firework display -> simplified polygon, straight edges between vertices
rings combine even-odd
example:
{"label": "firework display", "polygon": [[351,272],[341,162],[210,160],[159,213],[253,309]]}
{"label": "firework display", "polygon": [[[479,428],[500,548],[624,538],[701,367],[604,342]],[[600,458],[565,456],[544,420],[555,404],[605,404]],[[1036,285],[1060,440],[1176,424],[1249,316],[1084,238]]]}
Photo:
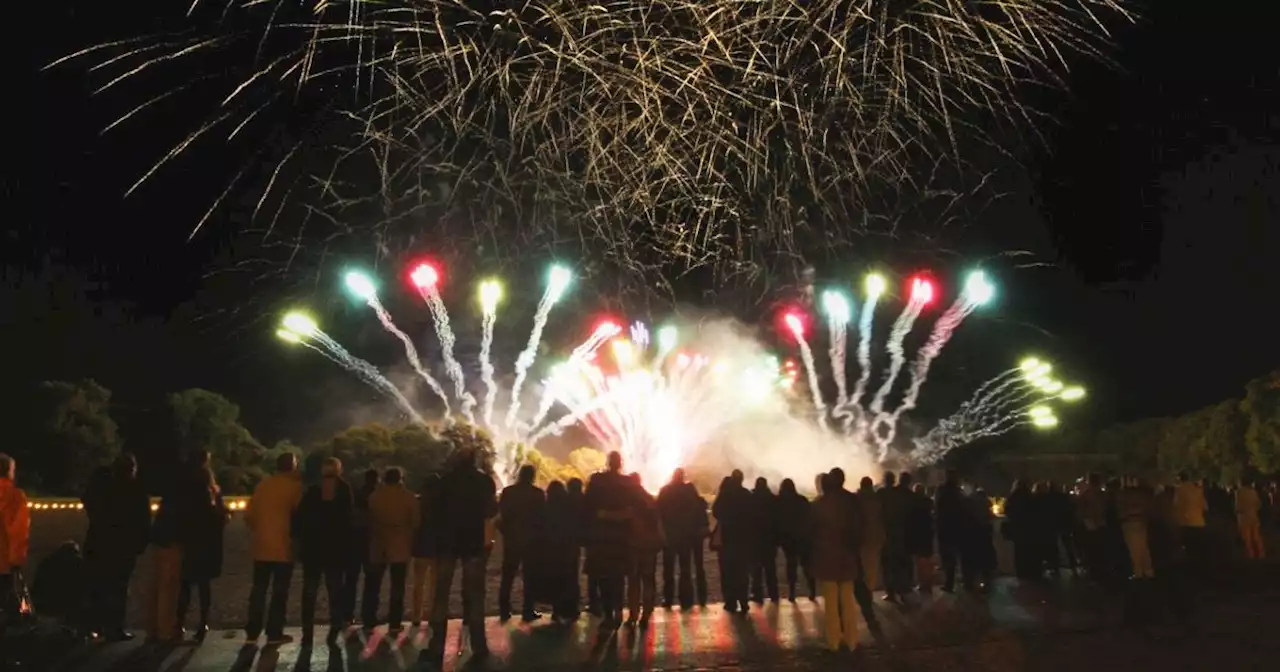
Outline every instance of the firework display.
{"label": "firework display", "polygon": [[[802,365],[788,358],[784,364],[751,332],[719,322],[651,327],[637,320],[626,330],[614,319],[603,319],[564,359],[547,366],[532,415],[521,413],[522,382],[533,372],[549,315],[571,285],[572,273],[560,264],[551,267],[527,344],[515,360],[510,393],[501,399],[493,353],[494,329],[503,292],[501,282],[489,277],[477,285],[481,314],[480,382],[483,387],[479,416],[471,411],[476,402],[452,349],[456,340],[440,289],[443,279],[437,265],[423,262],[409,272],[410,285],[427,296],[442,364],[455,386],[450,396],[423,363],[411,338],[398,328],[379,299],[376,281],[357,270],[345,275],[346,289],[372,308],[383,327],[403,344],[409,364],[441,401],[444,422],[460,419],[491,431],[501,449],[496,462],[505,474],[516,466],[518,444],[535,445],[578,425],[591,435],[599,448],[620,451],[649,488],[663,483],[675,467],[701,463],[746,465],[758,472],[796,478],[841,461],[864,468],[887,460],[928,465],[961,445],[1027,425],[1048,430],[1059,423],[1050,402],[1076,402],[1085,396],[1084,388],[1052,378],[1053,366],[1034,357],[986,382],[955,412],[926,433],[903,442],[896,439],[901,418],[915,408],[931,366],[965,318],[992,300],[996,290],[982,270],[971,272],[954,302],[937,320],[910,367],[911,379],[895,408],[887,409],[895,379],[909,357],[904,344],[913,326],[942,291],[936,282],[919,273],[907,279],[907,300],[884,347],[890,360],[879,389],[869,404],[862,401],[868,381],[876,376],[871,358],[873,313],[888,293],[888,281],[878,273],[865,278],[863,303],[855,326],[855,303],[843,290],[831,289],[822,293],[822,312],[827,323],[827,361],[835,399],[825,398],[823,371],[811,345],[810,315],[795,307],[780,315],[785,347],[795,347]],[[277,333],[284,340],[311,348],[354,373],[392,399],[414,422],[424,422],[421,412],[372,365],[349,354],[303,312],[287,313]],[[845,352],[851,329],[858,329],[858,382],[849,393]],[[807,395],[794,387],[801,367],[807,383]]]}
{"label": "firework display", "polygon": [[848,239],[895,199],[892,193],[924,179],[945,159],[960,159],[962,145],[995,140],[983,130],[1035,118],[1020,94],[1025,85],[1059,84],[1070,58],[1103,56],[1110,26],[1130,20],[1129,0],[758,0],[648,0],[488,2],[448,0],[194,0],[185,31],[99,45],[81,52],[102,91],[126,87],[141,97],[110,128],[122,127],[145,110],[189,94],[211,108],[140,181],[203,140],[233,140],[278,123],[270,112],[314,93],[323,125],[351,121],[328,164],[376,157],[365,187],[332,177],[338,166],[314,167],[316,148],[293,136],[270,158],[254,214],[277,212],[277,204],[312,181],[338,203],[373,198],[389,212],[374,227],[421,226],[395,216],[401,212],[468,212],[435,223],[461,222],[448,239],[488,240],[503,230],[511,246],[561,239],[588,240],[593,254],[639,270],[638,255],[750,272],[780,251],[803,249],[807,240]]}

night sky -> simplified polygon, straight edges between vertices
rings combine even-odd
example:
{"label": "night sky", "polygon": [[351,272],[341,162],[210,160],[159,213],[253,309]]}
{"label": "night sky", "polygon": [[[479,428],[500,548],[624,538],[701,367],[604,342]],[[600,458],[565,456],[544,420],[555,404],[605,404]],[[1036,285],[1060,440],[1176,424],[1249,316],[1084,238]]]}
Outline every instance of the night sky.
{"label": "night sky", "polygon": [[[1040,126],[1045,143],[1023,153],[1036,159],[1001,172],[1001,197],[949,239],[966,252],[1033,251],[996,266],[1002,293],[999,308],[968,323],[937,364],[938,376],[971,386],[1023,353],[1045,354],[1092,391],[1088,421],[1094,424],[1185,412],[1240,393],[1245,382],[1280,365],[1277,334],[1280,285],[1280,51],[1274,47],[1272,14],[1263,2],[1153,1],[1140,25],[1122,29],[1114,66],[1078,64],[1069,75],[1070,95],[1043,94],[1055,119]],[[376,399],[326,362],[281,348],[264,322],[244,318],[246,313],[278,309],[272,286],[245,281],[252,273],[226,273],[228,264],[244,258],[236,222],[218,218],[189,241],[190,227],[244,159],[239,148],[203,152],[178,162],[127,200],[121,195],[190,120],[157,118],[123,133],[99,134],[127,98],[128,90],[108,102],[90,97],[90,83],[79,68],[37,71],[55,57],[96,42],[179,25],[181,12],[170,2],[103,3],[79,1],[33,4],[42,35],[20,79],[32,112],[25,126],[11,126],[10,162],[3,184],[11,206],[0,251],[3,261],[0,313],[4,315],[3,383],[8,394],[43,379],[91,376],[113,389],[122,405],[155,405],[167,392],[197,385],[222,392],[241,403],[250,428],[266,441],[289,435],[307,441],[359,417],[331,413]],[[351,314],[352,350],[375,341],[370,318]],[[394,363],[397,350],[369,356]]]}

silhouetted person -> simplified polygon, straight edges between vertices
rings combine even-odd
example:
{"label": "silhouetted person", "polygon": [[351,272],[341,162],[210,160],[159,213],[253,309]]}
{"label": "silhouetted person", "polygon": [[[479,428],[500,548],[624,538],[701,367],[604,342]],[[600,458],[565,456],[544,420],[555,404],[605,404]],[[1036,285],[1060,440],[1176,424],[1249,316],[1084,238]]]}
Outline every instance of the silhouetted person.
{"label": "silhouetted person", "polygon": [[[50,618],[67,626],[75,624],[82,611],[81,607],[85,600],[86,574],[81,549],[75,541],[67,540],[51,553],[47,554],[37,565],[34,578],[29,587],[30,597],[36,614],[43,618]],[[3,615],[0,615],[0,631],[4,626]]]}
{"label": "silhouetted person", "polygon": [[[953,470],[947,470],[945,483],[937,489],[935,497],[936,520],[939,551],[944,575],[943,590],[947,592],[954,591],[956,574],[965,552],[967,537],[971,530],[971,523],[965,496],[961,488],[958,474]],[[971,584],[975,579],[969,575],[972,570],[967,568],[962,577],[966,584]]]}
{"label": "silhouetted person", "polygon": [[1122,491],[1118,494],[1117,506],[1124,538],[1129,555],[1134,579],[1149,579],[1154,577],[1154,567],[1150,551],[1148,532],[1148,522],[1153,512],[1154,500],[1152,493],[1135,477],[1125,478]]}
{"label": "silhouetted person", "polygon": [[1004,529],[1006,540],[1013,543],[1015,574],[1019,580],[1026,581],[1040,578],[1040,566],[1039,549],[1036,541],[1037,529],[1041,522],[1037,520],[1035,505],[1030,487],[1024,481],[1016,480],[1005,504],[1005,514]]}
{"label": "silhouetted person", "polygon": [[412,569],[412,596],[409,619],[411,623],[418,623],[425,627],[428,623],[430,616],[429,611],[434,603],[435,574],[437,565],[440,509],[439,497],[440,489],[440,476],[433,474],[425,478],[418,498],[419,508],[419,525],[414,537]]}
{"label": "silhouetted person", "polygon": [[851,497],[843,488],[843,471],[835,474],[827,474],[822,481],[822,493],[812,505],[813,528],[812,564],[823,602],[826,642],[829,650],[836,651],[842,644],[850,649],[856,648],[858,643],[855,603],[855,583],[859,577],[859,550],[862,546],[861,529],[863,514],[856,498]]}
{"label": "silhouetted person", "polygon": [[965,501],[970,513],[970,531],[967,536],[967,544],[963,561],[965,575],[965,582],[968,586],[988,590],[993,584],[997,561],[993,539],[993,521],[994,515],[991,510],[991,501],[986,491],[978,487]]}
{"label": "silhouetted person", "polygon": [[910,496],[909,489],[900,487],[893,472],[885,471],[883,484],[879,491],[883,516],[884,541],[881,559],[882,565],[881,574],[883,578],[886,598],[891,601],[900,600],[911,588],[911,560],[907,551],[905,533]]}
{"label": "silhouetted person", "polygon": [[539,544],[541,551],[538,555],[545,595],[552,606],[552,618],[557,621],[566,622],[578,618],[578,595],[581,513],[570,496],[564,484],[558,481],[548,484],[541,528],[545,532]]}
{"label": "silhouetted person", "polygon": [[1148,523],[1147,537],[1153,568],[1158,575],[1170,576],[1177,545],[1177,529],[1174,519],[1173,507],[1174,489],[1168,485],[1162,485],[1156,488],[1153,498],[1152,513]]}
{"label": "silhouetted person", "polygon": [[[199,547],[198,529],[190,524],[199,505],[199,490],[193,481],[191,464],[180,464],[175,475],[165,483],[160,503],[151,529],[152,559],[152,574],[147,604],[147,631],[149,641],[171,643],[178,642],[182,635],[177,619],[183,571],[183,557],[189,547]],[[196,456],[196,463],[206,462],[207,452]]]}
{"label": "silhouetted person", "polygon": [[752,560],[753,566],[750,576],[751,592],[754,601],[762,605],[766,598],[776,603],[779,599],[776,560],[778,545],[776,528],[778,515],[776,496],[770,491],[766,478],[758,477],[752,491],[752,497],[757,535],[757,553]]}
{"label": "silhouetted person", "polygon": [[663,605],[670,609],[677,594],[676,571],[679,566],[678,598],[682,609],[689,609],[696,603],[705,605],[707,599],[705,570],[703,566],[703,545],[708,529],[707,513],[708,506],[693,484],[686,482],[683,469],[676,469],[670,482],[662,487],[657,498],[657,505],[660,513],[667,543],[663,551]]}
{"label": "silhouetted person", "polygon": [[635,492],[634,486],[621,471],[622,459],[620,453],[612,452],[608,454],[606,471],[595,474],[590,479],[585,496],[585,512],[590,531],[590,538],[587,545],[587,574],[599,583],[600,604],[603,620],[600,626],[602,630],[615,628],[622,622],[621,613],[623,605],[623,585],[631,563],[631,529]]}
{"label": "silhouetted person", "polygon": [[1262,538],[1261,527],[1261,509],[1262,500],[1252,483],[1246,481],[1242,481],[1236,491],[1234,498],[1234,509],[1237,525],[1244,547],[1246,559],[1260,560],[1265,558],[1265,549]]}
{"label": "silhouetted person", "polygon": [[1050,520],[1051,532],[1055,538],[1053,542],[1056,555],[1056,547],[1060,543],[1065,556],[1067,567],[1073,572],[1078,571],[1078,562],[1074,536],[1076,518],[1073,499],[1067,492],[1064,485],[1050,482],[1049,486],[1047,507]]}
{"label": "silhouetted person", "polygon": [[438,552],[430,644],[423,655],[426,662],[439,666],[443,664],[450,592],[455,570],[460,562],[462,570],[463,625],[469,635],[473,656],[484,657],[489,652],[484,626],[485,570],[496,532],[491,521],[498,515],[496,486],[492,477],[477,467],[478,454],[470,445],[465,444],[454,450],[440,483]]}
{"label": "silhouetted person", "polygon": [[350,618],[343,582],[349,563],[350,552],[348,548],[353,514],[353,495],[351,489],[342,477],[342,466],[337,457],[328,457],[322,462],[320,482],[307,488],[299,505],[296,522],[299,547],[299,558],[303,567],[303,582],[301,608],[303,645],[313,641],[316,603],[320,585],[323,579],[329,604],[329,642],[335,641]]}
{"label": "silhouetted person", "polygon": [[721,561],[722,582],[726,611],[746,613],[749,609],[749,575],[753,566],[753,558],[757,556],[758,540],[757,522],[751,493],[742,484],[741,472],[736,472],[723,482],[712,507],[720,538],[719,556]]}
{"label": "silhouetted person", "polygon": [[353,491],[353,502],[351,535],[348,550],[348,563],[343,582],[343,598],[344,612],[351,623],[355,620],[358,589],[362,572],[367,574],[368,561],[368,551],[370,543],[369,498],[381,483],[381,473],[375,469],[369,469],[364,472],[362,484]]}
{"label": "silhouetted person", "polygon": [[[572,518],[574,531],[573,535],[576,541],[575,556],[573,560],[574,574],[572,602],[574,606],[572,616],[576,618],[580,615],[581,604],[580,585],[579,577],[582,572],[582,551],[588,539],[589,526],[585,525],[585,503],[584,484],[582,480],[577,478],[571,478],[566,485],[567,497],[567,504],[572,514]],[[589,604],[596,604],[598,600],[598,589],[593,592],[589,592]]]}
{"label": "silhouetted person", "polygon": [[910,474],[904,474],[900,482],[900,486],[910,486],[911,497],[908,503],[905,527],[905,535],[906,548],[913,561],[918,588],[921,593],[928,595],[932,594],[934,575],[934,544],[935,532],[933,508],[933,502],[925,493],[925,489],[922,484],[911,484]]}
{"label": "silhouetted person", "polygon": [[[289,590],[294,567],[292,540],[293,533],[292,520],[302,499],[303,489],[295,455],[286,452],[277,458],[277,473],[261,481],[255,489],[246,512],[246,520],[251,536],[251,552],[253,560],[253,574],[246,631],[247,644],[255,643],[263,631],[263,615],[266,610],[266,634],[269,645],[288,643],[293,639],[283,633],[286,617]],[[267,604],[268,587],[271,591],[269,608]]]}
{"label": "silhouetted person", "polygon": [[536,469],[531,465],[524,465],[519,470],[516,483],[503,489],[498,503],[499,511],[498,526],[503,538],[501,576],[498,597],[500,618],[504,621],[510,619],[512,613],[511,594],[515,575],[520,572],[523,596],[522,617],[527,622],[538,619],[539,615],[535,609],[538,587],[532,578],[535,574],[531,556],[539,540],[545,502],[545,493],[535,485]]}
{"label": "silhouetted person", "polygon": [[136,460],[131,453],[122,453],[112,464],[95,478],[82,499],[89,525],[84,544],[84,566],[87,577],[85,625],[89,635],[99,634],[114,642],[133,638],[124,628],[129,586],[138,556],[146,549],[151,525],[150,501],[145,488],[137,476]]}
{"label": "silhouetted person", "polygon": [[197,640],[203,640],[209,629],[209,616],[212,596],[211,581],[221,575],[223,559],[223,536],[230,513],[225,504],[208,459],[193,469],[192,500],[189,519],[183,523],[189,530],[182,558],[182,583],[177,605],[177,624],[181,631],[194,589],[199,595],[199,621],[194,633]]}
{"label": "silhouetted person", "polygon": [[656,604],[656,589],[655,580],[657,555],[665,543],[663,527],[655,498],[645,491],[639,473],[633,473],[628,476],[634,491],[631,522],[631,564],[628,576],[628,626],[639,624],[644,627],[648,625]]}
{"label": "silhouetted person", "polygon": [[386,470],[382,485],[371,494],[369,500],[370,538],[369,559],[362,602],[362,621],[367,630],[376,623],[382,579],[389,572],[390,582],[387,624],[389,632],[398,633],[403,626],[404,604],[408,564],[412,557],[413,542],[420,522],[420,505],[416,496],[403,485],[403,470],[393,467]]}
{"label": "silhouetted person", "polygon": [[1174,517],[1179,530],[1180,541],[1185,551],[1189,566],[1197,578],[1204,579],[1208,564],[1208,546],[1205,515],[1208,507],[1203,488],[1201,484],[1189,478],[1186,472],[1179,474],[1179,482],[1174,491]]}
{"label": "silhouetted person", "polygon": [[[884,491],[877,492],[870,477],[864,477],[860,480],[857,496],[863,518],[860,524],[862,530],[859,554],[863,580],[868,590],[874,591],[880,584],[882,563],[886,537],[886,521],[881,494],[893,486],[887,485]],[[892,599],[894,596],[886,578],[885,582],[886,598]],[[892,477],[892,471],[887,474]]]}
{"label": "silhouetted person", "polygon": [[789,600],[796,601],[799,569],[803,569],[810,599],[816,599],[816,585],[810,563],[810,551],[813,542],[812,537],[811,503],[808,499],[799,494],[793,479],[784,479],[780,485],[778,496],[779,517],[778,540],[785,556],[786,574]]}
{"label": "silhouetted person", "polygon": [[1106,499],[1103,491],[1101,475],[1094,473],[1089,473],[1076,500],[1076,514],[1079,525],[1077,529],[1077,547],[1081,554],[1084,565],[1093,579],[1100,582],[1105,581],[1108,574],[1105,552],[1106,544]]}

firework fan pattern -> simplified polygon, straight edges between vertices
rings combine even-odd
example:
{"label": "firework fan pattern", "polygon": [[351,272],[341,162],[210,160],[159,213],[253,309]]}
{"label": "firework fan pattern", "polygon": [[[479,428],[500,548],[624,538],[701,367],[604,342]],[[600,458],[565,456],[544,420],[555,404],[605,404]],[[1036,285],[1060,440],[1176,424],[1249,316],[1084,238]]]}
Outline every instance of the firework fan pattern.
{"label": "firework fan pattern", "polygon": [[[334,102],[326,110],[352,127],[332,164],[369,160],[374,179],[354,181],[288,165],[304,156],[306,139],[285,145],[261,181],[255,214],[268,217],[307,183],[333,207],[376,204],[378,217],[332,216],[346,232],[380,236],[447,234],[453,246],[500,239],[516,250],[528,244],[575,244],[597,257],[639,270],[712,267],[718,276],[758,273],[768,259],[824,249],[857,235],[883,205],[876,198],[929,178],[928,166],[958,158],[959,147],[999,122],[1032,120],[1036,112],[1019,103],[1025,84],[1055,84],[1073,56],[1104,58],[1109,28],[1132,18],[1126,0],[693,0],[650,1],[290,0],[193,0],[189,31],[97,46],[79,53],[108,88],[180,64],[182,83],[143,99],[117,125],[153,104],[194,88],[217,102],[209,112],[140,182],[201,140],[234,137],[266,119],[265,109],[293,104],[300,92],[320,90]],[[313,230],[299,240],[325,240]]]}

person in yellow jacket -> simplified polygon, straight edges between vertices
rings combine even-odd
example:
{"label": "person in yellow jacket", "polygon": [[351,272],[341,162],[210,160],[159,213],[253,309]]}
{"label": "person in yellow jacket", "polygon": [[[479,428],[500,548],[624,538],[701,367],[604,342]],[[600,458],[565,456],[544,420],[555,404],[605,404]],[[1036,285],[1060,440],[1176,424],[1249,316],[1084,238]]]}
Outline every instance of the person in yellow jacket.
{"label": "person in yellow jacket", "polygon": [[1261,505],[1261,499],[1257,491],[1250,482],[1242,481],[1236,491],[1234,501],[1239,531],[1245,548],[1245,554],[1248,559],[1264,559],[1265,553],[1261,533],[1260,515]]}
{"label": "person in yellow jacket", "polygon": [[267,609],[266,632],[269,646],[291,642],[292,638],[283,634],[289,590],[294,566],[292,542],[293,518],[303,496],[303,485],[297,469],[297,457],[290,452],[277,457],[277,473],[261,481],[254,490],[246,512],[246,523],[250,531],[253,574],[246,631],[246,643],[254,643],[263,632],[263,616],[268,585],[271,589],[270,605]]}
{"label": "person in yellow jacket", "polygon": [[369,560],[362,603],[362,619],[365,629],[371,629],[376,625],[382,579],[389,567],[391,577],[390,600],[387,623],[389,631],[398,632],[402,626],[408,561],[413,557],[413,545],[415,534],[420,524],[420,504],[414,494],[404,486],[402,470],[393,466],[385,472],[382,485],[373,491],[369,498],[370,537]]}

